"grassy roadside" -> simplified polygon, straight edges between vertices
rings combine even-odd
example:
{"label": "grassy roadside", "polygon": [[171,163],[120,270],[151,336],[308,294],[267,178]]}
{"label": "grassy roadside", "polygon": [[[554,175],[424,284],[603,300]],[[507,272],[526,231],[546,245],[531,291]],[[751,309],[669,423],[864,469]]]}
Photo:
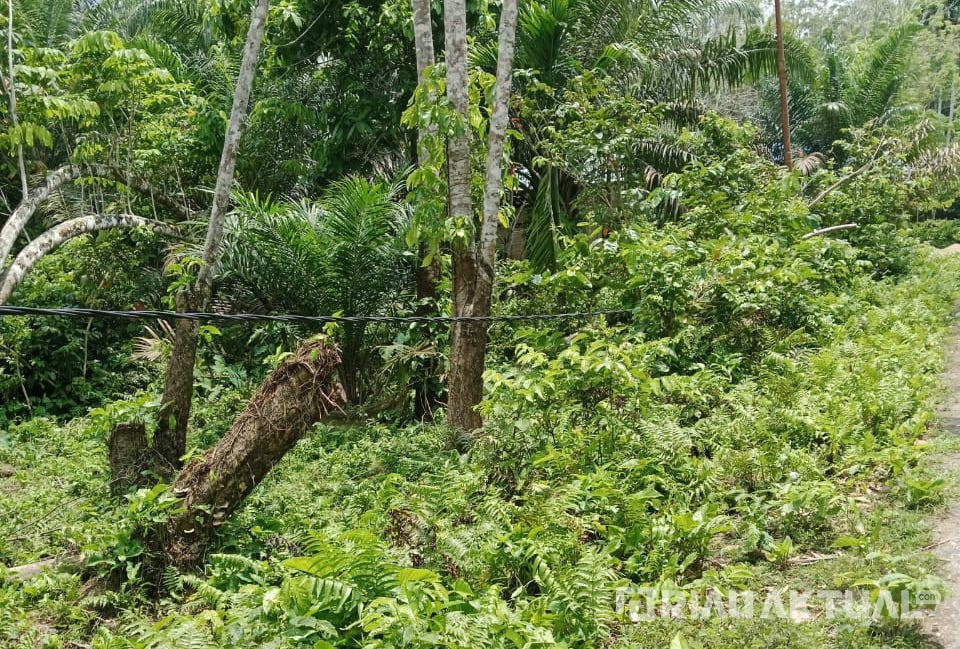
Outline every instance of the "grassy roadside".
{"label": "grassy roadside", "polygon": [[[936,458],[960,448],[960,439],[940,434],[934,412],[938,400],[948,397],[937,379],[951,331],[949,325],[957,294],[956,260],[934,257],[917,266],[913,274],[893,287],[881,284],[874,303],[835,333],[833,342],[803,361],[799,372],[806,378],[795,386],[794,399],[808,404],[830,399],[830,393],[843,385],[849,386],[848,409],[859,410],[871,407],[860,379],[876,372],[882,377],[871,388],[879,399],[891,405],[906,396],[915,406],[902,411],[899,425],[831,462],[832,473],[841,485],[845,502],[828,524],[834,531],[821,537],[822,547],[808,546],[806,552],[789,551],[724,581],[723,573],[737,568],[719,560],[713,586],[757,592],[757,612],[771,590],[787,605],[789,590],[813,591],[857,588],[869,591],[891,574],[907,577],[911,587],[938,589],[951,596],[937,576],[936,561],[929,552],[931,539],[930,515],[958,496],[956,477],[942,475]],[[791,619],[725,619],[713,615],[708,621],[665,619],[624,624],[620,646],[638,648],[673,646],[813,649],[817,647],[933,649],[940,646],[913,621],[849,619],[840,614],[830,619],[821,600],[813,597],[809,616]],[[842,368],[825,382],[822,371],[827,365]],[[836,418],[841,429],[846,419]]]}

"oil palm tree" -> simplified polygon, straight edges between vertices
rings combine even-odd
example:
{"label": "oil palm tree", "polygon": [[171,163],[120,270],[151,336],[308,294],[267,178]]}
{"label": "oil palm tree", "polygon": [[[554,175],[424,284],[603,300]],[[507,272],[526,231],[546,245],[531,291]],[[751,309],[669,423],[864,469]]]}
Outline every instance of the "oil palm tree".
{"label": "oil palm tree", "polygon": [[[319,201],[282,202],[249,194],[235,197],[237,208],[228,223],[220,284],[221,293],[246,309],[307,315],[327,315],[337,313],[347,316],[366,314],[384,314],[410,281],[410,268],[405,259],[401,233],[405,219],[396,184],[372,182],[356,176],[350,176],[331,184]],[[341,377],[347,396],[355,403],[363,398],[362,372],[368,357],[365,343],[367,323],[345,323],[340,338],[343,355]]]}
{"label": "oil palm tree", "polygon": [[[819,57],[811,74],[805,78],[795,77],[790,82],[790,110],[791,134],[794,145],[807,153],[816,152],[839,155],[832,143],[848,138],[848,130],[875,122],[887,122],[905,113],[897,103],[899,93],[905,82],[915,37],[921,27],[916,24],[905,24],[890,32],[863,52],[857,52],[836,43],[829,31],[823,35],[819,49]],[[765,110],[762,118],[772,141],[779,140],[781,128],[771,87],[764,90]]]}
{"label": "oil palm tree", "polygon": [[35,47],[59,47],[76,34],[78,11],[77,3],[72,0],[15,0],[14,5],[15,25],[24,44]]}

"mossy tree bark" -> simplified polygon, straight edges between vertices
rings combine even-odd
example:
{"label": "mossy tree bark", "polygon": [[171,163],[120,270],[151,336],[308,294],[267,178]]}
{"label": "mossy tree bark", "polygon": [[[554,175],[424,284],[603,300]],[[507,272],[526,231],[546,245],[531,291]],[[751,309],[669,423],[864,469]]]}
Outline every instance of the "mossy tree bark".
{"label": "mossy tree bark", "polygon": [[183,500],[183,511],[161,528],[143,532],[147,547],[167,564],[189,570],[201,563],[208,545],[216,530],[242,503],[246,497],[307,431],[327,413],[344,401],[344,393],[336,378],[341,359],[338,351],[317,341],[308,341],[301,344],[295,355],[285,361],[272,373],[220,441],[201,457],[195,458],[181,470],[172,486],[172,492]]}

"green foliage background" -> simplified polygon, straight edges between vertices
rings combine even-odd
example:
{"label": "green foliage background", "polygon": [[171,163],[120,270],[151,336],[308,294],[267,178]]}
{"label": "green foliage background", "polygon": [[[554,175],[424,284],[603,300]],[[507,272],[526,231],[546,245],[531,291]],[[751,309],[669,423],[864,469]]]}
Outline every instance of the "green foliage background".
{"label": "green foliage background", "polygon": [[[329,326],[323,331],[342,349],[349,407],[311,430],[222,528],[197,574],[142,574],[146,550],[135,531],[157,527],[182,505],[166,484],[111,495],[106,439],[117,422],[155,424],[171,333],[158,324],[0,317],[0,565],[79,556],[78,564],[22,582],[0,568],[0,646],[124,648],[535,647],[924,647],[918,627],[892,619],[787,621],[664,620],[636,626],[614,612],[615,588],[631,585],[705,593],[708,589],[843,588],[939,590],[926,519],[954,493],[935,459],[958,443],[941,432],[935,414],[943,352],[960,290],[960,260],[933,250],[959,241],[960,150],[954,142],[957,14],[951,2],[902,11],[895,0],[858,0],[855,7],[895,7],[883,19],[838,23],[848,9],[813,9],[796,2],[787,40],[798,169],[783,170],[772,93],[773,42],[761,8],[748,2],[554,0],[522,3],[493,312],[504,315],[619,310],[624,315],[493,326],[488,346],[483,428],[469,452],[457,453],[441,407],[424,423],[411,414],[418,386],[443,387],[448,361],[446,331],[438,326]],[[445,100],[442,61],[416,91],[409,3],[274,1],[241,153],[223,263],[217,272],[214,309],[271,313],[400,315],[447,310],[451,297],[449,251],[472,225],[445,218],[444,137],[463,127]],[[0,212],[8,215],[22,198],[15,152],[24,147],[29,186],[66,163],[110,163],[151,182],[153,197],[103,180],[69,183],[36,214],[26,236],[78,215],[130,211],[173,222],[158,193],[190,212],[177,242],[135,230],[78,238],[41,262],[14,294],[18,305],[169,309],[176,290],[193,282],[249,6],[234,0],[105,0],[99,3],[17,0],[14,27],[20,126],[0,105]],[[201,454],[219,440],[264,377],[310,329],[275,325],[202,327],[189,455]],[[498,6],[471,2],[470,135],[477,144],[487,135]],[[418,268],[433,262],[440,268],[436,295],[421,302],[413,282]],[[414,167],[416,131],[423,129],[432,163]],[[107,574],[118,578],[115,589],[90,593],[82,584]],[[814,229],[853,223],[857,228],[806,239]]]}

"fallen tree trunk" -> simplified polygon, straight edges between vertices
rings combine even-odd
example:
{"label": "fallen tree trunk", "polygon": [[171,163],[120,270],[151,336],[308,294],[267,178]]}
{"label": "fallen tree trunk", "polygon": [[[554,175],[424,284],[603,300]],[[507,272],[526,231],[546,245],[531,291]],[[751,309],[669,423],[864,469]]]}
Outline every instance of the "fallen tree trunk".
{"label": "fallen tree trunk", "polygon": [[343,389],[335,380],[341,356],[337,350],[315,340],[301,343],[294,357],[287,360],[273,372],[221,440],[202,457],[194,459],[181,470],[172,487],[173,493],[183,499],[183,511],[169,520],[166,525],[145,534],[147,546],[171,564],[182,569],[190,569],[201,562],[209,542],[216,530],[304,434],[328,412],[343,402]]}
{"label": "fallen tree trunk", "polygon": [[21,581],[27,581],[39,575],[45,571],[55,571],[60,560],[54,558],[50,558],[28,564],[12,567],[7,569],[6,576]]}
{"label": "fallen tree trunk", "polygon": [[47,571],[52,572],[59,572],[76,573],[82,570],[84,563],[84,557],[77,555],[44,559],[36,562],[7,568],[0,566],[0,581],[4,577],[21,581],[27,581]]}

